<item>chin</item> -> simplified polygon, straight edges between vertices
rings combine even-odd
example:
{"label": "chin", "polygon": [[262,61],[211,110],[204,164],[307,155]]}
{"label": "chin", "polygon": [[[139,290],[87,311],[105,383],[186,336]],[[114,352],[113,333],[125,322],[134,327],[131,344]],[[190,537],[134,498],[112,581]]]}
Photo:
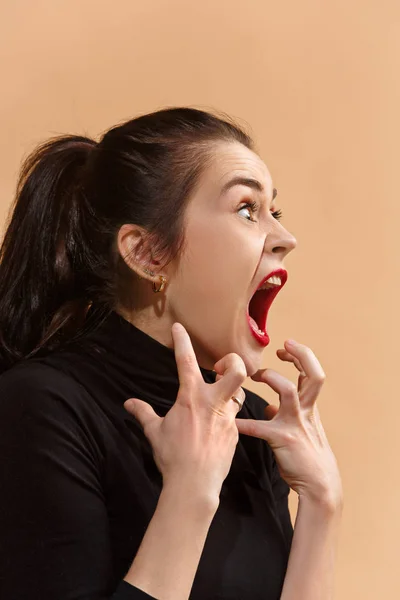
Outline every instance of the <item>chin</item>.
{"label": "chin", "polygon": [[253,376],[261,367],[263,353],[265,347],[256,342],[250,333],[246,322],[246,329],[243,333],[243,329],[232,336],[232,328],[225,334],[221,333],[221,339],[227,339],[229,334],[231,336],[229,342],[220,345],[216,353],[215,350],[217,343],[215,344],[213,352],[209,346],[207,354],[209,360],[203,360],[201,364],[204,367],[213,370],[216,363],[228,354],[233,353],[237,354],[242,359],[246,369],[247,378]]}
{"label": "chin", "polygon": [[256,373],[261,367],[261,356],[256,358],[247,359],[244,357],[242,357],[246,367],[247,375],[249,377],[250,377]]}
{"label": "chin", "polygon": [[242,359],[245,365],[247,376],[250,377],[256,373],[261,367],[263,352],[263,348],[257,349],[249,348],[243,351],[243,346],[242,349],[237,348],[236,352]]}

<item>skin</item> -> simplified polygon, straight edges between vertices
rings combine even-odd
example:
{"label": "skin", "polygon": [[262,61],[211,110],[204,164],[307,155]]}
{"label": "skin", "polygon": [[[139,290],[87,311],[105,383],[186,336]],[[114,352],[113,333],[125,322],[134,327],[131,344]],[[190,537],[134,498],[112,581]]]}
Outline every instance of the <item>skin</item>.
{"label": "skin", "polygon": [[[225,377],[226,365],[234,361],[242,383],[247,375],[266,384],[278,394],[281,406],[268,405],[265,410],[265,420],[235,419],[235,425],[240,433],[264,439],[274,451],[283,477],[298,494],[317,501],[322,496],[334,505],[341,505],[342,489],[337,464],[323,429],[316,404],[316,400],[325,378],[324,371],[312,351],[304,345],[286,339],[284,348],[276,352],[281,360],[291,362],[299,372],[297,388],[292,382],[273,370],[260,368],[263,348],[254,338],[249,327],[246,314],[249,301],[258,285],[271,272],[282,267],[287,254],[296,247],[296,240],[272,214],[276,210],[271,175],[259,156],[241,144],[224,142],[215,145],[213,161],[203,174],[187,208],[185,225],[186,245],[183,254],[161,271],[168,281],[165,291],[155,295],[145,279],[139,280],[135,308],[120,307],[121,315],[166,346],[175,348],[172,327],[177,322],[183,325],[192,356],[186,360],[217,372],[216,383]],[[145,265],[155,271],[153,281],[157,281],[158,262],[154,256],[149,266],[146,251],[146,235],[137,225],[124,225],[119,232],[118,241],[120,251],[132,270],[143,276]],[[263,185],[263,193],[244,185],[236,185],[221,193],[225,184],[238,176],[256,180]],[[260,207],[253,213],[244,203],[257,199]],[[202,378],[198,377],[197,384],[204,402],[208,387],[201,386]],[[234,393],[245,401],[244,390],[239,386]],[[292,439],[298,442],[295,450]],[[217,398],[221,395],[215,387]]]}
{"label": "skin", "polygon": [[[187,600],[189,595],[209,527],[218,505],[220,488],[230,466],[239,433],[263,439],[272,447],[282,477],[300,497],[288,567],[281,596],[282,600],[333,600],[335,555],[343,502],[343,492],[338,466],[324,431],[316,402],[325,378],[321,365],[309,347],[287,339],[277,354],[281,360],[291,362],[299,373],[297,385],[273,370],[259,368],[263,349],[251,335],[246,316],[248,302],[261,281],[272,271],[283,267],[284,258],[296,245],[296,240],[271,214],[276,209],[269,170],[257,155],[240,144],[217,144],[211,166],[205,171],[187,207],[185,229],[187,244],[182,256],[160,272],[157,257],[146,255],[145,233],[134,225],[123,225],[118,236],[118,247],[130,268],[151,281],[158,281],[158,273],[168,277],[166,291],[155,295],[146,281],[140,280],[134,294],[135,306],[118,306],[119,312],[135,325],[163,344],[174,349],[181,383],[177,399],[165,417],[159,417],[148,403],[133,398],[123,405],[140,423],[152,446],[156,462],[163,476],[163,488],[156,511],[125,580],[161,600]],[[279,395],[279,406],[268,405],[264,420],[237,419],[238,405],[231,401],[232,391],[244,398],[242,385],[246,375],[269,386]],[[226,182],[238,175],[258,180],[265,188],[261,194],[244,185],[232,187],[223,197],[220,191]],[[204,382],[197,365],[217,371],[216,382],[211,385]],[[250,200],[259,200],[260,208],[254,215],[243,205]],[[145,266],[157,274],[152,278],[144,273]]]}
{"label": "skin", "polygon": [[[296,247],[297,241],[272,214],[276,209],[271,176],[265,164],[258,155],[239,143],[221,142],[213,147],[214,156],[210,166],[202,175],[185,213],[185,249],[181,256],[161,270],[157,258],[142,251],[146,243],[145,234],[139,226],[128,224],[121,227],[118,237],[118,246],[129,267],[142,277],[133,295],[136,299],[135,306],[119,306],[118,311],[128,320],[144,332],[168,347],[173,348],[171,329],[174,322],[182,323],[190,335],[199,366],[212,370],[215,363],[228,353],[236,353],[242,358],[248,375],[252,375],[259,369],[264,348],[252,337],[246,317],[247,306],[255,290],[266,275],[282,266],[286,255]],[[245,185],[236,185],[221,195],[224,184],[238,176],[255,179],[261,183],[264,189],[261,193]],[[154,294],[148,281],[157,281],[160,274],[168,279],[163,293]],[[258,201],[260,208],[256,212],[244,207],[246,201]],[[156,273],[153,278],[144,272],[145,267]]]}
{"label": "skin", "polygon": [[213,507],[212,497],[217,500],[223,480],[229,467],[237,440],[237,431],[266,440],[273,449],[282,476],[298,494],[299,503],[288,565],[281,596],[281,600],[333,600],[336,551],[342,508],[342,492],[339,472],[320,419],[316,401],[325,378],[321,365],[308,347],[288,340],[279,352],[281,359],[291,361],[300,373],[297,386],[271,369],[262,369],[252,378],[267,383],[279,396],[280,408],[274,407],[272,419],[268,420],[236,419],[237,405],[229,401],[232,390],[243,381],[245,374],[244,363],[238,355],[230,353],[214,366],[220,377],[212,386],[204,382],[187,331],[177,322],[172,329],[175,353],[181,385],[175,402],[165,417],[159,417],[148,403],[137,399],[125,401],[125,408],[138,419],[153,448],[155,459],[163,476],[164,485],[157,508],[137,554],[125,578],[127,582],[162,600],[188,600],[205,539],[218,503]]}

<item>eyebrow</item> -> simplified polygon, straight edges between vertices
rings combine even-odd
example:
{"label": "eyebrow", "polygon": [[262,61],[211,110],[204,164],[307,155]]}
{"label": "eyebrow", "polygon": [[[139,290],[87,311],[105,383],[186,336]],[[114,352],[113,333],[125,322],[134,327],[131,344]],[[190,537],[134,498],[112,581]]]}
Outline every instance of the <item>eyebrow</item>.
{"label": "eyebrow", "polygon": [[[225,194],[228,190],[236,185],[243,185],[251,188],[261,193],[265,191],[263,186],[258,180],[251,178],[242,177],[238,176],[225,183],[221,191],[221,195]],[[273,201],[277,195],[277,189],[273,187]]]}

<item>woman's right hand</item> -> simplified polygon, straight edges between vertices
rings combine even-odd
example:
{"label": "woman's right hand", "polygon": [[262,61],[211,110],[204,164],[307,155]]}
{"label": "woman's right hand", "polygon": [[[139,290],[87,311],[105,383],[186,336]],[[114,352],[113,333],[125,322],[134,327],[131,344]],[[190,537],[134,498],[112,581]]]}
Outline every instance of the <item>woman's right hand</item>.
{"label": "woman's right hand", "polygon": [[[227,355],[215,364],[214,368],[220,376],[215,383],[209,384],[204,381],[187,331],[179,322],[171,326],[180,385],[177,399],[164,418],[159,417],[148,403],[136,398],[125,401],[124,406],[140,423],[152,447],[154,459],[163,477],[163,485],[183,487],[200,498],[218,502],[222,484],[228,474],[239,437],[235,417],[240,408],[231,398],[233,394],[238,395],[238,390],[247,376],[246,369],[241,357],[233,353]],[[240,390],[243,401],[244,391]]]}

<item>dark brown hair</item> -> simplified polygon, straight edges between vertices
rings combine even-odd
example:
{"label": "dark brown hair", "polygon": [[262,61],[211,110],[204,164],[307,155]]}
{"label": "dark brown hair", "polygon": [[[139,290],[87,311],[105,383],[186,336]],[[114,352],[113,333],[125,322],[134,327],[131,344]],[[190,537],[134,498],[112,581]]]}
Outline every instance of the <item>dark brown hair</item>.
{"label": "dark brown hair", "polygon": [[225,115],[218,116],[195,108],[178,107],[164,109],[132,119],[107,131],[98,143],[88,137],[76,135],[57,136],[41,144],[27,157],[22,166],[11,218],[0,251],[0,373],[22,359],[55,347],[85,332],[85,316],[92,301],[104,311],[111,310],[115,302],[121,257],[116,248],[117,231],[124,223],[134,223],[146,229],[156,242],[158,253],[165,258],[165,264],[180,254],[184,239],[183,218],[186,205],[210,156],[212,143],[220,141],[237,141],[252,149],[252,141],[246,132]]}

